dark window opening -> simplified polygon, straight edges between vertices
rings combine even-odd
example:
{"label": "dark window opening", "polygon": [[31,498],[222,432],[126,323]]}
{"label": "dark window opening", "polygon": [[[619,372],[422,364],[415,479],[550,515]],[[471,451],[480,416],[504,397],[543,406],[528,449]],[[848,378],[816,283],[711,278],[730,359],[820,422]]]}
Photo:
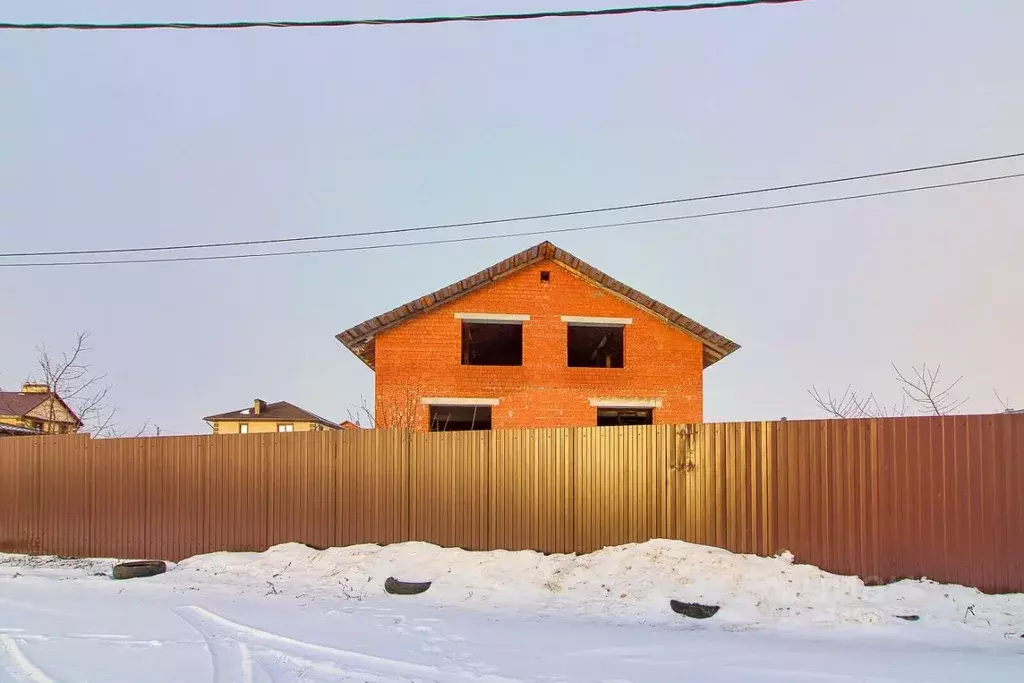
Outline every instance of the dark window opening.
{"label": "dark window opening", "polygon": [[492,410],[490,406],[430,406],[430,432],[491,430],[491,422]]}
{"label": "dark window opening", "polygon": [[653,425],[653,409],[648,408],[644,409],[621,409],[613,408],[606,409],[602,408],[597,410],[597,426],[647,425]]}
{"label": "dark window opening", "polygon": [[462,321],[462,365],[502,366],[521,366],[523,357],[523,332],[521,323],[509,324],[486,323]]}
{"label": "dark window opening", "polygon": [[550,271],[540,271],[540,280],[543,282],[549,282],[550,280]]}
{"label": "dark window opening", "polygon": [[575,325],[569,324],[568,329],[568,367],[579,367],[624,368],[624,328],[620,326],[610,327]]}

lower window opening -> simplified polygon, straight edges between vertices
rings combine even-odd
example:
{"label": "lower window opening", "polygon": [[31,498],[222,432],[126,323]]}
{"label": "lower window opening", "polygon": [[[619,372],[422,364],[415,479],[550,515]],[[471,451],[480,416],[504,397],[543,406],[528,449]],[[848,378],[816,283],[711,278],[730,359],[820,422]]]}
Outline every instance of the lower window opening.
{"label": "lower window opening", "polygon": [[492,426],[492,408],[488,406],[430,406],[430,432],[491,430]]}
{"label": "lower window opening", "polygon": [[602,408],[597,410],[597,426],[649,425],[653,425],[653,409],[648,408],[642,409],[632,409]]}

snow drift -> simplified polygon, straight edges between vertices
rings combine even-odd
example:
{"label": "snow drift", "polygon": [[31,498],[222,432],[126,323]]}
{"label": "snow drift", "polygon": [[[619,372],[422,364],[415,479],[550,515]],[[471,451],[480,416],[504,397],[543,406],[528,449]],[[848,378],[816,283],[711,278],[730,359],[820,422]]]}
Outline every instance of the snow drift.
{"label": "snow drift", "polygon": [[[675,541],[656,540],[610,548],[582,556],[501,551],[477,552],[442,548],[421,542],[387,546],[363,545],[319,551],[297,544],[278,545],[263,553],[217,553],[186,559],[159,581],[183,582],[195,587],[229,586],[233,589],[296,595],[330,595],[351,600],[382,599],[415,600],[421,603],[490,611],[585,617],[657,624],[681,619],[668,609],[670,598],[723,606],[712,622],[728,628],[759,627],[791,628],[888,625],[906,629],[920,628],[898,618],[912,614],[921,615],[921,624],[995,633],[1024,632],[1024,594],[987,596],[976,589],[911,580],[880,587],[866,587],[860,579],[830,574],[812,566],[794,564],[792,555],[765,558]],[[390,575],[408,581],[433,581],[430,591],[411,598],[384,596],[383,584]]]}

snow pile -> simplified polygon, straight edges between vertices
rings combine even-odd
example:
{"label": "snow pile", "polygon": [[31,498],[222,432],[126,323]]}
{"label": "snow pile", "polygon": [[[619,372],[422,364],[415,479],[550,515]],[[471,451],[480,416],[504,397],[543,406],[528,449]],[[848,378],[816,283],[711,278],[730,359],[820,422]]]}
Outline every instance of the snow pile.
{"label": "snow pile", "polygon": [[1024,632],[1024,594],[989,596],[974,589],[922,581],[905,581],[882,587],[866,587],[858,578],[833,575],[808,565],[794,565],[792,555],[764,558],[675,541],[657,540],[605,549],[588,555],[545,555],[530,551],[471,552],[415,542],[384,547],[364,545],[318,551],[295,543],[276,546],[264,553],[215,553],[184,560],[172,572],[152,580],[186,585],[189,589],[237,591],[308,598],[329,597],[360,601],[384,598],[383,583],[389,575],[407,581],[434,581],[430,590],[411,599],[428,604],[499,612],[592,617],[623,622],[664,623],[681,619],[668,610],[669,598],[723,606],[712,622],[734,630],[750,627],[794,628],[879,625],[906,626],[900,615],[920,615],[922,623],[1001,635]]}

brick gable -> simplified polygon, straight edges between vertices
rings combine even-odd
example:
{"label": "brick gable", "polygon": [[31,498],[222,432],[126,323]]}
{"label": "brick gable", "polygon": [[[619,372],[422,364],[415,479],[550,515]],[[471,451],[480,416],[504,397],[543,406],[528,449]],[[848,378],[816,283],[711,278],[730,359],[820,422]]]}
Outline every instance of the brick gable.
{"label": "brick gable", "polygon": [[[704,344],[646,309],[576,273],[556,260],[544,259],[524,267],[488,285],[425,312],[380,333],[375,340],[375,366],[378,415],[386,413],[400,403],[409,404],[410,393],[417,397],[448,397],[499,398],[500,404],[492,408],[493,428],[595,425],[596,413],[590,399],[636,399],[661,401],[654,414],[656,423],[701,422],[703,417],[703,388]],[[461,321],[455,318],[456,312],[530,315],[523,325],[523,365],[519,367],[462,366],[461,361]],[[633,319],[624,331],[625,367],[620,369],[566,367],[566,325],[561,316],[591,316]],[[415,428],[427,429],[428,409],[413,401],[416,406]],[[541,270],[551,273],[549,281],[541,281]]]}

